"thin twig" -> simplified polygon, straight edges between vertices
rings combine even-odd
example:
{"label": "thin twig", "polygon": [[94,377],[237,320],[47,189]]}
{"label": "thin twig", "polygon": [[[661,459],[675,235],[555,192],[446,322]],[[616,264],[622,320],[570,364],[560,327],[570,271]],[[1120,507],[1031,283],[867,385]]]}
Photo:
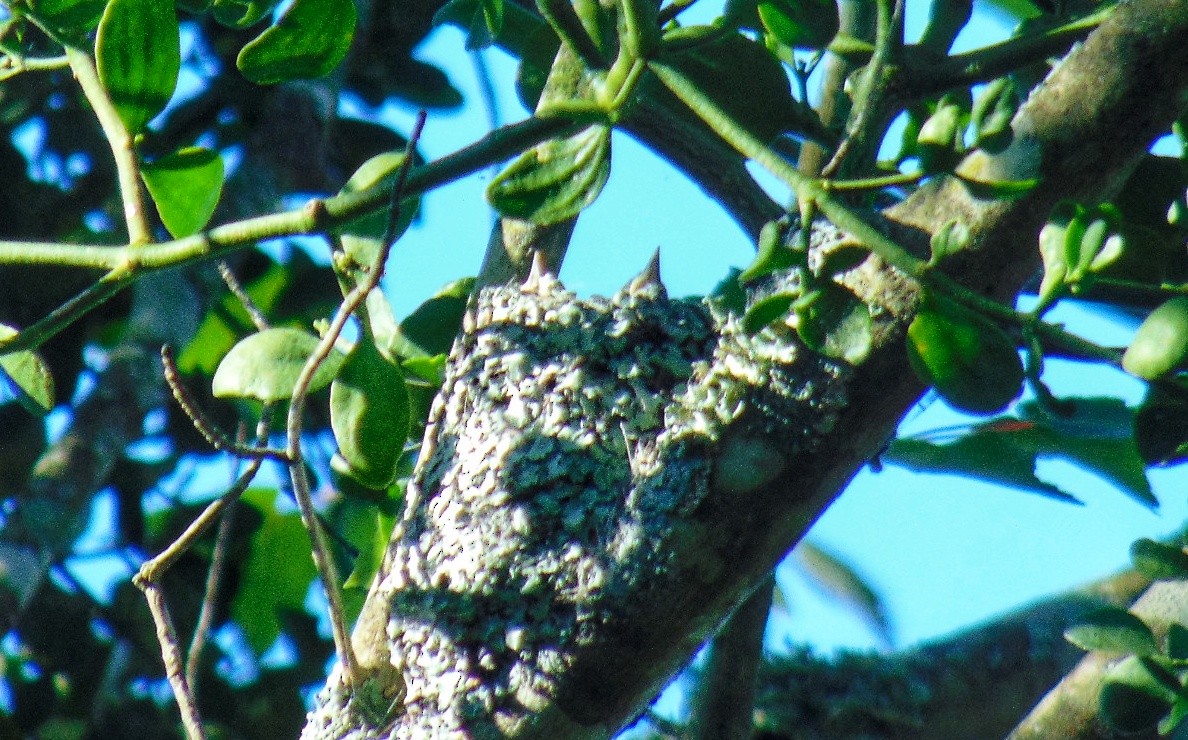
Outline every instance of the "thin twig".
{"label": "thin twig", "polygon": [[263,446],[263,441],[256,445],[246,445],[234,440],[216,425],[199,405],[181,379],[172,347],[167,344],[162,346],[161,352],[164,378],[179,406],[197,431],[214,449],[246,458],[259,459],[266,458],[288,463],[289,459],[287,451]]}
{"label": "thin twig", "polygon": [[409,137],[404,158],[394,180],[390,197],[390,207],[381,250],[363,279],[344,299],[317,347],[299,374],[290,403],[286,426],[289,467],[294,496],[304,525],[310,534],[313,558],[327,597],[329,614],[335,645],[343,667],[346,685],[353,688],[360,686],[363,678],[351,645],[340,591],[337,569],[319,519],[313,506],[309,480],[306,473],[301,444],[305,400],[313,377],[330,353],[346,323],[379,282],[398,230],[400,207],[415,148],[425,121],[425,114],[422,110]]}
{"label": "thin twig", "polygon": [[191,691],[197,696],[202,654],[215,617],[215,610],[226,559],[238,496],[228,500],[221,518],[207,575],[203,598],[198,618],[190,644],[185,667],[185,675]]}
{"label": "thin twig", "polygon": [[190,740],[204,740],[207,736],[183,668],[181,653],[176,634],[164,595],[156,582],[137,581],[137,584],[144,593],[155,625],[168,680],[171,686],[180,711],[183,724]]}
{"label": "thin twig", "polygon": [[49,71],[61,69],[69,67],[69,59],[65,56],[42,58],[30,58],[7,56],[0,65],[0,82],[9,80],[16,76],[26,72]]}
{"label": "thin twig", "polygon": [[220,260],[217,266],[220,276],[228,288],[239,301],[257,330],[262,332],[270,326],[263,313],[248,294],[225,260]]}
{"label": "thin twig", "polygon": [[90,53],[68,42],[65,46],[65,55],[77,81],[96,115],[113,154],[117,170],[118,182],[130,245],[141,245],[151,243],[151,232],[148,224],[145,193],[141,185],[138,159],[135,152],[132,135],[128,131],[100,80],[94,61]]}

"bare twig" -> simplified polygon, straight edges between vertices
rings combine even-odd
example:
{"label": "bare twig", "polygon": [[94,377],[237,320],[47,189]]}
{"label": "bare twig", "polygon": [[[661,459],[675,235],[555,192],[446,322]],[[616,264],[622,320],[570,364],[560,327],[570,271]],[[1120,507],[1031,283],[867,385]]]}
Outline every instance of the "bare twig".
{"label": "bare twig", "polygon": [[136,583],[144,593],[155,624],[167,676],[180,710],[182,721],[188,737],[192,740],[204,740],[207,736],[198,713],[196,704],[183,668],[181,653],[175,629],[163,594],[158,584],[137,579]]}
{"label": "bare twig", "polygon": [[268,328],[269,324],[265,316],[248,294],[225,260],[220,260],[217,265],[220,276],[231,292],[239,301],[257,330],[262,331]]}
{"label": "bare twig", "polygon": [[342,662],[347,685],[353,688],[361,685],[362,677],[349,637],[336,567],[323,529],[313,506],[309,480],[306,472],[301,448],[302,418],[305,402],[313,376],[329,355],[347,321],[363,303],[371,290],[377,287],[383,274],[383,269],[397,234],[401,203],[415,148],[425,121],[425,114],[421,111],[410,135],[405,155],[392,187],[388,217],[381,250],[362,281],[354,287],[344,299],[317,347],[303,368],[295,384],[287,419],[287,452],[294,496],[304,525],[310,534],[314,560],[327,597],[329,615],[336,648]]}
{"label": "bare twig", "polygon": [[216,603],[222,578],[238,496],[227,500],[218,530],[205,585],[204,595],[199,615],[190,644],[185,667],[185,677],[191,691],[197,696],[201,656],[213,623]]}
{"label": "bare twig", "polygon": [[161,354],[164,371],[164,377],[177,403],[199,433],[215,450],[231,453],[244,458],[257,459],[269,458],[287,463],[290,459],[285,451],[264,446],[267,438],[258,441],[257,445],[246,445],[234,440],[217,426],[202,409],[181,380],[173,350],[169,345],[164,345],[161,350]]}

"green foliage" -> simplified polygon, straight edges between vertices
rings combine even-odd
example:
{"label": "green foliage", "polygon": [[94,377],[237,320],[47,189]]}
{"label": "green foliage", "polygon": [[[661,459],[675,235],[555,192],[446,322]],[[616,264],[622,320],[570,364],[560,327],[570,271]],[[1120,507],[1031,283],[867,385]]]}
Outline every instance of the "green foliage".
{"label": "green foliage", "polygon": [[1145,538],[1141,538],[1131,544],[1130,553],[1135,569],[1154,580],[1188,578],[1188,555],[1183,548],[1170,545]]}
{"label": "green foliage", "polygon": [[1023,381],[1023,366],[1012,340],[995,324],[964,307],[939,297],[929,297],[924,301],[908,329],[908,358],[913,369],[923,382],[934,387],[948,403],[958,409],[972,413],[987,414],[1001,411],[1021,393]]}
{"label": "green foliage", "polygon": [[1139,328],[1122,358],[1122,367],[1134,375],[1149,380],[1157,380],[1181,368],[1188,359],[1188,297],[1178,296],[1165,302],[1149,314]]}
{"label": "green foliage", "polygon": [[168,103],[176,86],[181,63],[178,19],[172,0],[109,0],[99,25],[95,45],[96,64],[100,78],[128,131],[133,134],[139,133]]}
{"label": "green foliage", "polygon": [[1154,637],[1149,627],[1138,617],[1126,610],[1114,607],[1108,607],[1095,610],[1082,616],[1076,623],[1065,630],[1064,637],[1083,650],[1099,650],[1109,652],[1123,652],[1143,656],[1155,653],[1157,649]]}
{"label": "green foliage", "polygon": [[369,336],[363,335],[348,354],[331,386],[330,403],[330,419],[335,438],[350,475],[365,486],[376,489],[386,489],[393,482],[409,429],[410,407],[403,374],[398,364],[383,355]]}
{"label": "green foliage", "polygon": [[[0,354],[0,371],[11,383],[17,392],[18,401],[29,411],[40,416],[49,412],[55,406],[55,388],[53,376],[45,361],[35,352],[26,350]],[[17,336],[18,330],[12,327],[0,324],[0,340]]]}
{"label": "green foliage", "polygon": [[312,560],[296,554],[309,551],[309,538],[297,512],[278,510],[276,493],[269,489],[251,489],[241,499],[262,515],[262,523],[252,536],[243,570],[239,593],[232,606],[232,616],[243,630],[249,644],[257,654],[262,654],[280,634],[283,626],[283,612],[301,612],[309,589],[316,575]]}
{"label": "green foliage", "polygon": [[[319,339],[314,335],[298,328],[283,327],[264,330],[246,337],[233,346],[219,364],[212,381],[213,392],[216,397],[237,397],[269,402],[287,400],[291,398],[300,375],[318,345]],[[308,391],[312,393],[327,387],[337,374],[346,357],[335,348],[311,378]]]}
{"label": "green foliage", "polygon": [[223,189],[224,169],[222,158],[215,152],[201,147],[187,147],[142,167],[141,173],[163,223],[170,234],[176,238],[189,236],[201,230],[213,215]]}
{"label": "green foliage", "polygon": [[243,47],[236,60],[236,65],[246,78],[259,85],[269,85],[292,80],[324,77],[338,66],[350,48],[357,18],[354,0],[295,0],[273,25]]}
{"label": "green foliage", "polygon": [[557,223],[573,217],[597,198],[610,174],[610,130],[604,126],[592,126],[567,138],[548,142],[523,153],[492,181],[487,191],[488,200],[503,215],[545,225]]}

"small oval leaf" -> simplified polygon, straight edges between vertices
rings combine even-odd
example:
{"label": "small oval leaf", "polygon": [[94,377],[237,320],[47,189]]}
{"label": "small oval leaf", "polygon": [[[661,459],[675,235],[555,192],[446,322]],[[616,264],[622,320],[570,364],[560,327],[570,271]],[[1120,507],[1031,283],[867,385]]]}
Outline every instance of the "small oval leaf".
{"label": "small oval leaf", "polygon": [[382,355],[370,338],[363,336],[349,353],[331,387],[330,406],[331,424],[340,453],[348,468],[348,474],[363,485],[377,490],[386,489],[394,479],[409,429],[410,407],[403,374],[397,364]]}
{"label": "small oval leaf", "polygon": [[[318,337],[304,330],[288,327],[268,329],[251,335],[238,342],[223,358],[215,372],[212,382],[213,393],[217,397],[245,397],[267,402],[291,399],[298,377],[319,343]],[[329,385],[343,363],[344,355],[333,349],[313,377],[308,392],[313,393]]]}
{"label": "small oval leaf", "polygon": [[610,174],[610,129],[599,125],[590,127],[569,137],[547,141],[523,153],[493,180],[487,191],[488,200],[501,214],[543,225],[560,222],[574,216],[597,198]]}
{"label": "small oval leaf", "polygon": [[325,76],[335,69],[348,52],[354,35],[357,13],[353,0],[294,0],[293,4],[283,13],[276,23],[246,45],[239,53],[236,64],[246,78],[259,85],[270,85],[290,80],[315,78]]}
{"label": "small oval leaf", "polygon": [[797,299],[797,294],[784,292],[769,296],[756,302],[748,308],[742,322],[742,327],[745,333],[754,334],[771,324],[787,315],[793,303]]}
{"label": "small oval leaf", "polygon": [[839,17],[837,4],[832,0],[764,0],[756,4],[757,14],[766,32],[780,44],[790,47],[804,49],[821,49],[828,45],[839,30]]}
{"label": "small oval leaf", "polygon": [[1124,609],[1113,607],[1107,607],[1091,611],[1085,615],[1074,625],[1065,630],[1064,635],[1068,641],[1085,650],[1126,653],[1142,656],[1154,654],[1158,649],[1153,635],[1149,627],[1138,617]]}
{"label": "small oval leaf", "polygon": [[1188,554],[1181,548],[1144,538],[1134,541],[1130,548],[1130,555],[1136,569],[1153,580],[1179,579],[1188,578]]}
{"label": "small oval leaf", "polygon": [[219,153],[200,147],[188,147],[161,158],[142,167],[142,176],[164,226],[174,238],[182,238],[198,232],[208,223],[214,212],[220,198],[224,180],[224,165]]}
{"label": "small oval leaf", "polygon": [[1133,375],[1148,380],[1155,380],[1171,373],[1188,361],[1188,297],[1178,296],[1167,301],[1152,311],[1139,327],[1134,337],[1122,358],[1122,367]]}
{"label": "small oval leaf", "polygon": [[[24,350],[0,354],[0,370],[9,378],[16,392],[17,399],[26,410],[38,416],[44,415],[53,409],[55,401],[55,389],[52,373],[42,358],[35,351]],[[0,323],[0,339],[9,339],[19,332],[13,328]]]}
{"label": "small oval leaf", "polygon": [[125,126],[131,134],[139,133],[168,103],[175,89],[180,68],[180,44],[178,22],[173,0],[110,0],[104,12],[97,31],[95,51],[98,74]]}
{"label": "small oval leaf", "polygon": [[1021,393],[1024,376],[1023,366],[1012,340],[995,324],[972,311],[950,301],[933,297],[927,297],[908,329],[908,358],[913,369],[923,381],[933,386],[948,403],[959,410],[977,414],[987,414],[1001,411]]}

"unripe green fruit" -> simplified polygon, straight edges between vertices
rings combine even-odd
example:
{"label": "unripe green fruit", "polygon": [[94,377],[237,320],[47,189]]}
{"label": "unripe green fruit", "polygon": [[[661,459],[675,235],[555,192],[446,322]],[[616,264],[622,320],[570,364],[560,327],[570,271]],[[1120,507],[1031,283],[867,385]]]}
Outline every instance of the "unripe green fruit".
{"label": "unripe green fruit", "polygon": [[934,387],[949,404],[960,410],[977,414],[987,414],[1001,411],[1020,394],[1024,376],[1022,363],[1011,339],[996,325],[977,314],[949,301],[929,297],[923,304],[908,329],[907,353],[912,368],[923,381]]}
{"label": "unripe green fruit", "polygon": [[1171,299],[1156,308],[1139,327],[1131,343],[1122,358],[1122,366],[1128,372],[1143,379],[1155,380],[1172,372],[1188,360],[1188,297],[1180,296]]}

